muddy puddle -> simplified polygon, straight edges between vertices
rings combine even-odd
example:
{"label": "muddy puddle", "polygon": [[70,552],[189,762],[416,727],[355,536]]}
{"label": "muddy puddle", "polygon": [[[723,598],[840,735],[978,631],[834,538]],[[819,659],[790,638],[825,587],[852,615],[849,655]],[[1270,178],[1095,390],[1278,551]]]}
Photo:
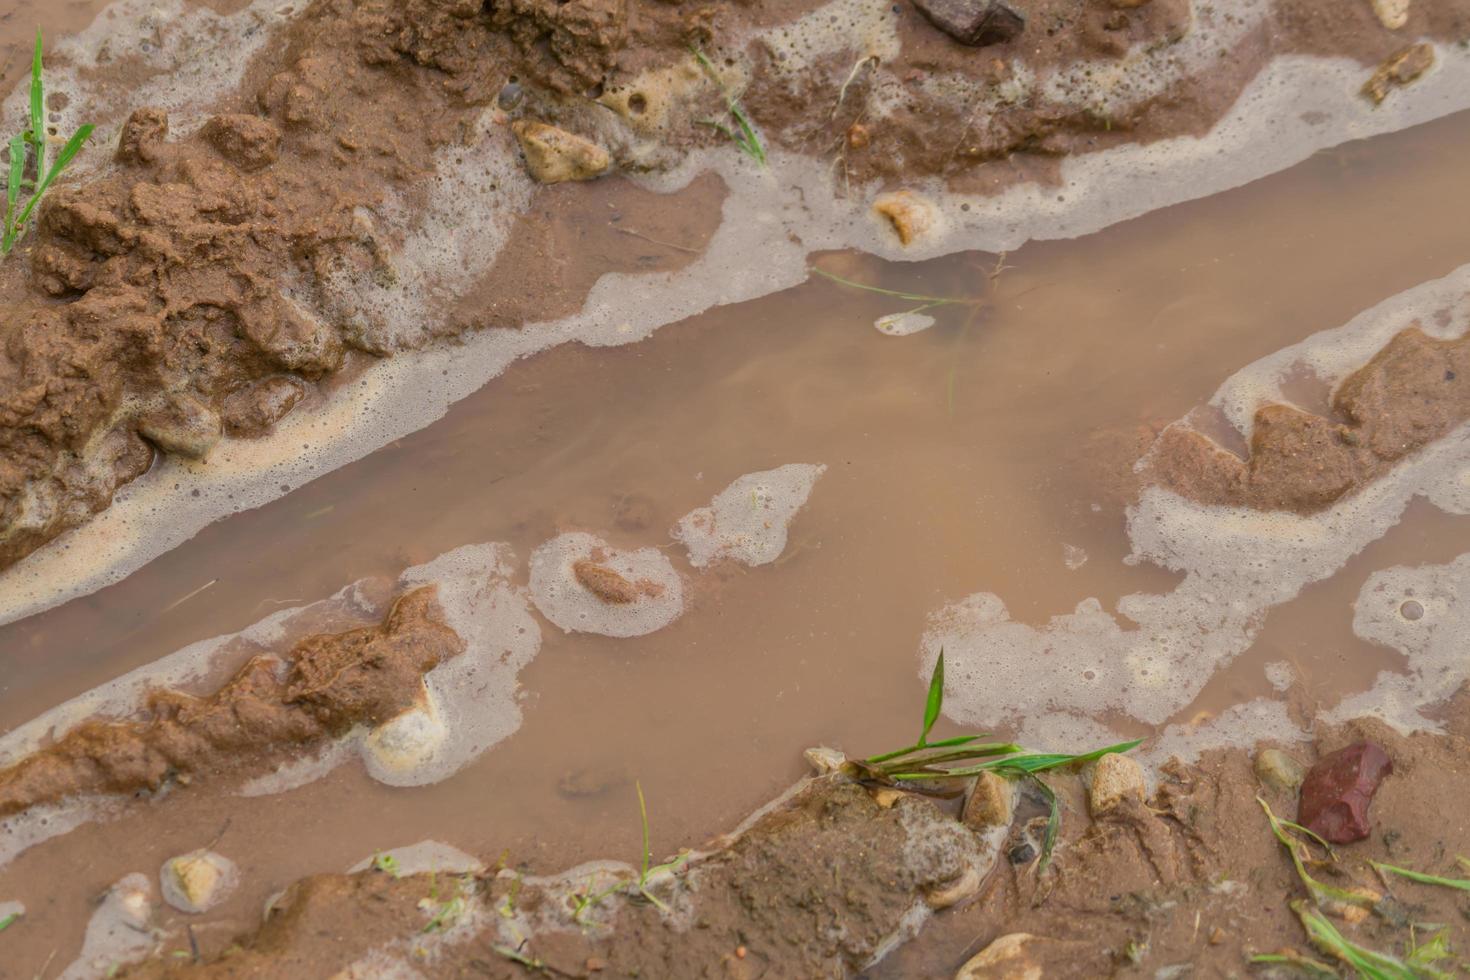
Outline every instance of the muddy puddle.
{"label": "muddy puddle", "polygon": [[[692,845],[734,825],[801,775],[799,747],[827,743],[858,754],[908,740],[922,691],[915,646],[935,610],[980,589],[1000,595],[1012,619],[1038,625],[1093,596],[1108,610],[1127,593],[1167,593],[1181,577],[1149,563],[1129,563],[1124,509],[1137,497],[1133,466],[1163,426],[1203,404],[1235,370],[1470,261],[1470,202],[1461,187],[1470,158],[1470,117],[1460,116],[1346,146],[1232,192],[1148,215],[1084,238],[901,265],[843,252],[817,254],[811,264],[854,283],[963,301],[931,309],[934,326],[909,336],[885,336],[873,321],[916,304],[822,278],[761,300],[715,309],[622,349],[563,346],[518,363],[431,426],[258,508],[218,522],[116,585],[0,628],[0,727],[15,728],[42,710],[177,649],[329,595],[355,580],[388,577],[470,542],[506,542],[517,556],[516,583],[536,548],[564,531],[591,530],[619,549],[658,548],[683,574],[686,612],[668,627],[630,639],[564,632],[543,620],[539,653],[519,674],[519,730],[445,781],[407,790],[374,782],[355,760],[294,791],[253,797],[207,787],[136,806],[28,849],[0,871],[0,895],[25,902],[25,928],[4,937],[7,976],[31,976],[54,955],[69,962],[89,902],[125,874],[206,845],[236,855],[243,885],[194,930],[209,947],[249,926],[268,897],[302,874],[342,870],[376,851],[428,837],[545,873],[591,857],[637,856],[641,838],[633,780],[642,783],[658,848]],[[1330,707],[1403,659],[1353,633],[1351,605],[1371,573],[1393,564],[1446,563],[1470,548],[1470,524],[1418,500],[1398,523],[1330,577],[1270,612],[1253,644],[1164,720],[1196,724],[1253,698],[1284,698],[1267,665],[1289,664],[1295,698]],[[777,559],[766,565],[691,567],[669,529],[740,476],[793,462],[826,465]],[[1157,731],[1113,709],[1094,718],[1126,736]],[[1322,394],[1304,383],[1295,390],[1308,408]]]}
{"label": "muddy puddle", "polygon": [[[206,974],[238,976],[947,976],[1002,932],[1036,931],[1050,976],[1231,974],[1250,953],[1307,943],[1286,904],[1303,886],[1261,821],[1255,794],[1291,816],[1299,783],[1259,766],[1267,743],[1309,760],[1366,739],[1392,765],[1374,834],[1333,873],[1349,879],[1370,856],[1447,871],[1470,831],[1430,819],[1470,792],[1461,594],[1470,588],[1470,400],[1458,392],[1470,315],[1470,137],[1462,4],[1361,4],[1328,31],[1304,1],[1244,4],[1237,17],[1178,1],[1035,5],[1030,33],[975,70],[930,4],[731,9],[716,62],[717,12],[627,11],[623,3],[326,2],[0,3],[0,83],[19,85],[35,27],[61,39],[57,77],[96,98],[114,157],[94,155],[0,282],[17,311],[0,331],[0,856],[0,978]],[[948,797],[851,760],[911,742],[940,652],[948,659],[938,736],[981,730],[1053,753],[1142,739],[1042,782],[989,772]],[[1380,947],[1454,913],[1450,899],[1402,907],[1375,891],[1341,918]],[[741,96],[768,122],[769,147],[699,145],[704,101],[741,121]],[[1298,512],[1236,507],[1253,467],[1282,484],[1337,487]],[[190,913],[165,862],[189,852],[218,900]],[[1265,140],[1259,115],[1296,87],[1301,115]],[[962,109],[955,152],[923,145]],[[793,111],[804,84],[830,118]]]}

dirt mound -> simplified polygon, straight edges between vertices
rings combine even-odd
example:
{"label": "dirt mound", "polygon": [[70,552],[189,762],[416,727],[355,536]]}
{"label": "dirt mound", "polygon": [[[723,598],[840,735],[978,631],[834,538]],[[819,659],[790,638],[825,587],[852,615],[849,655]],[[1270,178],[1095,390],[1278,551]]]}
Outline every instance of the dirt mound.
{"label": "dirt mound", "polygon": [[220,775],[259,772],[359,725],[377,726],[420,704],[423,694],[422,674],[462,651],[461,639],[442,623],[434,586],[402,594],[379,625],[306,638],[295,646],[284,663],[268,655],[251,658],[218,692],[202,697],[169,690],[155,691],[148,700],[144,719],[112,722],[86,721],[49,746],[0,773],[0,817],[75,796],[98,794],[131,794]]}
{"label": "dirt mound", "polygon": [[1289,510],[1305,514],[1322,510],[1380,476],[1392,465],[1470,418],[1470,338],[1440,340],[1428,336],[1415,326],[1401,331],[1365,365],[1342,382],[1333,397],[1334,418],[1325,418],[1289,405],[1273,404],[1261,407],[1255,414],[1249,457],[1243,461],[1193,429],[1172,425],[1161,434],[1147,463],[1152,481],[1200,503]]}

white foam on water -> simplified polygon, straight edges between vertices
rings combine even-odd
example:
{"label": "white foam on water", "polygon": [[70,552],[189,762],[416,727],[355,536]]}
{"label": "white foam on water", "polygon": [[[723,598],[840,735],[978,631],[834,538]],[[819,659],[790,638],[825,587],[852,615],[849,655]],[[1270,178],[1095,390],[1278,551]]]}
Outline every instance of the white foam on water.
{"label": "white foam on water", "polygon": [[485,865],[481,860],[451,845],[430,838],[413,844],[376,852],[348,868],[346,873],[352,874],[368,870],[384,859],[391,859],[391,866],[398,875],[408,875],[429,872],[455,874],[465,873],[478,874],[485,870]]}
{"label": "white foam on water", "polygon": [[[929,678],[940,649],[946,656],[946,714],[968,725],[1024,724],[1046,715],[1051,738],[1073,727],[1074,745],[1098,734],[1082,720],[1110,710],[1145,723],[1160,725],[1189,705],[1215,674],[1251,645],[1269,609],[1295,598],[1305,586],[1333,575],[1346,561],[1395,525],[1414,495],[1445,501],[1470,482],[1470,424],[1464,425],[1400,462],[1391,472],[1314,516],[1197,504],[1159,487],[1147,487],[1127,514],[1132,562],[1147,561],[1185,575],[1182,582],[1166,594],[1130,593],[1118,601],[1116,615],[1091,598],[1040,627],[1012,620],[1000,595],[981,591],[936,611],[921,640],[920,677]],[[1288,349],[1289,356],[1271,355],[1239,371],[1220,388],[1234,398],[1247,391],[1257,399],[1277,400],[1282,373],[1301,363],[1312,364],[1324,380],[1338,383],[1403,328],[1448,314],[1437,335],[1462,336],[1470,325],[1470,265],[1386,300],[1337,329],[1323,331]],[[1221,739],[1251,730],[1218,722],[1208,728]],[[1446,696],[1442,685],[1419,685],[1415,695],[1433,700]],[[1260,400],[1242,402],[1241,420],[1251,417]]]}
{"label": "white foam on water", "polygon": [[1423,709],[1451,697],[1470,677],[1470,565],[1470,553],[1444,565],[1398,566],[1375,572],[1363,586],[1354,605],[1353,630],[1361,639],[1396,650],[1408,660],[1405,671],[1381,671],[1369,690],[1347,697],[1322,717],[1333,723],[1363,716],[1376,716],[1403,733],[1419,730],[1442,731],[1442,725],[1424,716]]}
{"label": "white foam on water", "polygon": [[124,876],[107,891],[87,925],[81,950],[77,957],[60,975],[60,980],[92,980],[107,975],[118,966],[139,960],[154,949],[159,937],[149,924],[151,918],[152,884],[146,875],[137,872]]}
{"label": "white foam on water", "polygon": [[[691,154],[675,172],[639,180],[654,190],[675,190],[705,171],[717,172],[729,187],[719,228],[703,254],[678,272],[603,275],[581,310],[561,320],[527,324],[520,330],[484,330],[406,357],[386,359],[334,394],[321,410],[289,415],[268,439],[224,441],[205,466],[166,459],[149,475],[120,490],[108,511],[0,575],[0,622],[12,621],[114,582],[221,517],[259,505],[430,423],[519,358],[565,342],[607,345],[635,342],[662,326],[717,306],[760,297],[803,281],[811,251],[855,247],[889,259],[918,260],[966,249],[1013,250],[1028,240],[1073,237],[1178,202],[1217,193],[1297,163],[1324,146],[1399,129],[1470,106],[1470,51],[1440,45],[1435,69],[1376,108],[1357,94],[1366,71],[1346,59],[1282,56],[1263,69],[1216,127],[1204,138],[1184,137],[1064,159],[1060,187],[1017,186],[990,198],[948,194],[938,182],[915,182],[942,215],[929,234],[905,248],[870,208],[878,186],[851,188],[840,198],[827,163],[776,151],[762,170],[728,146]],[[472,152],[484,158],[466,167],[461,148],[446,149],[431,189],[424,232],[392,259],[401,288],[355,294],[350,312],[366,335],[390,347],[422,337],[438,289],[454,290],[487,265],[506,237],[505,213],[533,193],[509,163],[509,141],[492,116],[486,116]],[[231,21],[232,27],[200,32],[191,58],[235,55],[248,26]],[[390,227],[405,219],[388,208],[374,218]],[[326,289],[328,308],[350,291]],[[851,0],[854,12],[878,8]]]}
{"label": "white foam on water", "polygon": [[671,531],[672,537],[686,546],[692,566],[703,567],[720,560],[733,560],[749,566],[759,566],[776,560],[786,547],[789,526],[808,499],[818,478],[827,470],[825,464],[787,464],[777,468],[741,476],[715,496],[710,506],[698,508],[681,519]]}
{"label": "white foam on water", "polygon": [[[433,583],[445,623],[461,638],[465,651],[428,671],[423,678],[433,725],[420,725],[413,709],[373,731],[360,727],[314,754],[244,783],[241,795],[256,796],[288,791],[320,777],[355,753],[376,780],[394,786],[424,785],[448,777],[519,728],[518,674],[539,651],[541,635],[524,590],[508,581],[516,562],[508,544],[466,545],[405,571],[393,586],[394,595]],[[161,688],[187,688],[234,670],[255,654],[284,655],[295,641],[322,630],[337,631],[380,621],[387,609],[367,600],[361,581],[320,602],[281,611],[238,633],[196,643],[81,694],[0,737],[0,766],[10,766],[89,719],[125,719],[143,710],[149,691]],[[40,807],[0,820],[0,867],[28,847],[119,810],[118,800],[103,797]]]}
{"label": "white foam on water", "polygon": [[[617,549],[588,532],[567,532],[540,545],[530,558],[530,594],[538,610],[554,624],[567,632],[588,632],[614,637],[643,636],[666,626],[684,613],[683,582],[667,557],[655,547],[628,551]],[[616,574],[640,594],[630,602],[605,601],[578,580],[577,566],[585,561]]]}

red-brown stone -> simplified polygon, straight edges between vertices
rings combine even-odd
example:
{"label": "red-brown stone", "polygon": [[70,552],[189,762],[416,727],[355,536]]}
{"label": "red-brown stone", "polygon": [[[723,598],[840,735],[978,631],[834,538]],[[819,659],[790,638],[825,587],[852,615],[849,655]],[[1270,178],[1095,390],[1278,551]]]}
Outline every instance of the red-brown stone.
{"label": "red-brown stone", "polygon": [[1333,752],[1319,759],[1306,775],[1300,791],[1299,822],[1332,843],[1345,844],[1369,837],[1371,828],[1368,815],[1368,807],[1383,778],[1393,771],[1392,760],[1378,744],[1363,741]]}

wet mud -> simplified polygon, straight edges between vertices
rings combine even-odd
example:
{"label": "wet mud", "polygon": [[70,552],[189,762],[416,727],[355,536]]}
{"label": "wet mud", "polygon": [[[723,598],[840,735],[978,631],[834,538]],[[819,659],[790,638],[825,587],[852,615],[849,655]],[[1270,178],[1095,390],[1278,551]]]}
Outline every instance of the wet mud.
{"label": "wet mud", "polygon": [[[332,414],[403,362],[501,375],[438,423],[303,487],[293,477],[232,505],[240,513],[107,590],[0,627],[0,726],[0,976],[665,976],[670,977],[1243,975],[1257,953],[1331,961],[1290,904],[1311,896],[1352,941],[1405,956],[1425,923],[1462,945],[1458,895],[1374,870],[1378,860],[1454,877],[1470,831],[1452,816],[1470,787],[1459,596],[1467,580],[1466,301],[1462,115],[1323,154],[1287,174],[1080,238],[903,268],[841,250],[855,243],[907,259],[955,250],[992,202],[1018,243],[1038,233],[998,203],[1028,192],[1068,235],[1074,174],[1089,161],[1168,182],[1154,147],[1188,156],[1310,71],[1328,71],[1356,112],[1425,120],[1455,109],[1470,7],[1464,2],[1212,4],[1173,0],[987,3],[682,5],[616,0],[330,0],[139,7],[125,0],[47,62],[96,100],[102,131],[0,275],[0,575],[102,536],[167,537],[187,475],[240,469],[230,448],[343,424]],[[801,744],[909,738],[922,681],[947,646],[946,717],[1053,751],[1138,736],[1143,747],[1034,780],[986,773],[962,798],[880,784],[830,751],[809,756],[819,773],[792,785]],[[1392,764],[1348,845],[1309,867],[1365,902],[1325,901],[1272,833],[1266,810],[1307,821],[1290,773],[1365,738]],[[646,340],[685,274],[709,285],[680,329]],[[1304,109],[1283,131],[1377,132],[1360,118]],[[188,43],[240,44],[189,94]],[[29,37],[0,19],[0,77],[11,84]],[[114,497],[154,501],[138,527],[103,524]],[[817,266],[800,289],[714,310],[794,282],[751,266]],[[695,842],[750,816],[699,850],[660,855],[657,841]],[[1100,214],[1142,215],[1158,206],[1142,194]],[[65,95],[49,107],[59,131],[79,118]],[[77,21],[18,6],[63,33]],[[92,582],[51,582],[50,604]],[[732,254],[731,228],[759,231]]]}

